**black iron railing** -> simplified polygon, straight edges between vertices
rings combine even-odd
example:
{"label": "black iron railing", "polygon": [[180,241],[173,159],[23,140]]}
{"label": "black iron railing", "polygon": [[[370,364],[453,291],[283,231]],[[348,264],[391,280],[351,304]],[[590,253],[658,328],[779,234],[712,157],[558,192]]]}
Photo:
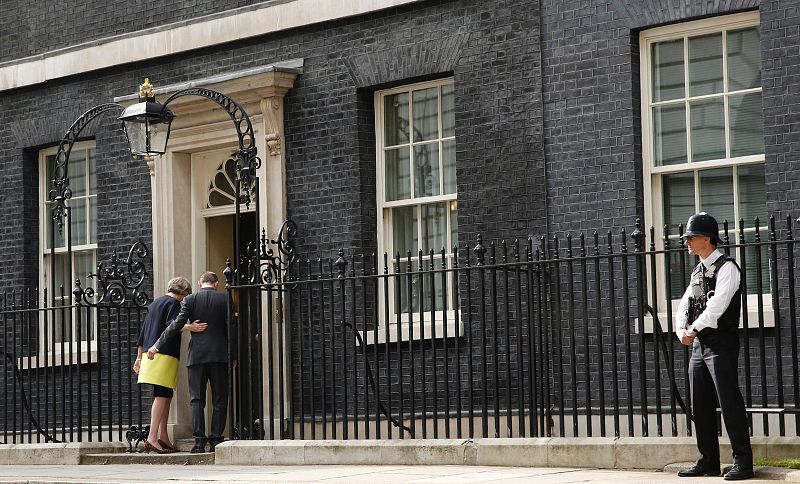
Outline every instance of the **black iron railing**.
{"label": "black iron railing", "polygon": [[[690,433],[686,372],[689,353],[673,336],[675,305],[695,263],[678,244],[679,229],[643,232],[642,227],[608,233],[493,243],[481,240],[455,250],[388,256],[338,254],[328,259],[298,261],[291,239],[297,228],[287,223],[277,241],[263,240],[227,272],[238,359],[232,380],[231,435],[236,438],[354,439],[548,436],[681,435]],[[142,267],[134,262],[139,252],[135,245],[124,260],[115,257],[99,269],[93,291],[77,286],[54,297],[32,291],[5,291],[0,301],[1,377],[5,398],[0,407],[3,442],[87,441],[137,439],[146,420],[146,407],[132,371],[136,338],[145,316],[147,298],[139,295]],[[742,298],[740,380],[755,435],[800,435],[798,418],[797,257],[791,219],[779,230],[772,219],[764,226],[724,228],[722,250],[734,255],[742,269]]]}
{"label": "black iron railing", "polygon": [[[281,277],[229,285],[229,291],[237,305],[240,341],[257,341],[238,371],[259,377],[234,391],[233,419],[239,438],[337,439],[548,436],[640,436],[689,434],[687,367],[689,352],[674,336],[674,310],[696,262],[677,241],[681,228],[665,228],[662,236],[638,226],[631,231],[489,243],[478,237],[475,246],[444,251],[388,256],[338,254],[335,258],[300,261]],[[795,251],[791,219],[777,230],[774,220],[747,229],[741,221],[734,232],[725,223],[722,250],[734,256],[743,268],[740,376],[754,435],[800,435],[798,377]],[[251,259],[240,264],[242,270],[261,261]]]}
{"label": "black iron railing", "polygon": [[118,257],[116,251],[109,260],[101,262],[85,288],[78,280],[73,290],[59,286],[56,298],[44,291],[26,290],[0,292],[0,339],[0,381],[5,397],[0,404],[0,425],[3,443],[122,441],[125,437],[136,441],[148,405],[131,369],[135,358],[137,337],[146,316],[148,298],[143,291],[143,285],[148,274],[143,261],[149,255],[146,247],[140,241],[131,247],[125,257]]}

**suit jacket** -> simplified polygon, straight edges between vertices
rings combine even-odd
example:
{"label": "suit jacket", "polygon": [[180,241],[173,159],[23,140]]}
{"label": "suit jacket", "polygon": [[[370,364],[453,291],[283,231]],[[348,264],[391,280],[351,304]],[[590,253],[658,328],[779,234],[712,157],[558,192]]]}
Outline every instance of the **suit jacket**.
{"label": "suit jacket", "polygon": [[163,346],[173,335],[178,334],[183,326],[188,322],[198,320],[208,324],[207,330],[200,332],[192,332],[188,353],[187,366],[205,363],[226,363],[231,359],[228,334],[228,298],[226,294],[217,291],[210,287],[205,287],[183,299],[178,317],[169,324],[155,344],[156,348],[160,350]]}

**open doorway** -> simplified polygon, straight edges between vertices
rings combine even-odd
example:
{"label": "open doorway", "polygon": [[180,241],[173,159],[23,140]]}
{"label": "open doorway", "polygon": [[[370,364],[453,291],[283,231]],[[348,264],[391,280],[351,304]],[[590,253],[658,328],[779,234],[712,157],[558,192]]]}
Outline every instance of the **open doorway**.
{"label": "open doorway", "polygon": [[[235,253],[234,248],[234,238],[235,218],[234,214],[223,215],[206,217],[206,270],[214,272],[220,277],[221,283],[217,288],[221,291],[225,291],[224,274],[227,258],[233,263]],[[256,222],[256,214],[252,212],[240,214],[240,234],[255,234],[257,229]],[[254,235],[250,237],[243,237],[240,246],[240,250],[244,250],[247,243],[256,239]]]}

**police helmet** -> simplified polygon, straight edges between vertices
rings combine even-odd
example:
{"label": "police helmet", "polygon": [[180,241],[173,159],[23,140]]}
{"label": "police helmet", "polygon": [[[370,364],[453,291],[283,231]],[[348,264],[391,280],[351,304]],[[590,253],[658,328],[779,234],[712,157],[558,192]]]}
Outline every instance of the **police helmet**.
{"label": "police helmet", "polygon": [[687,223],[686,230],[681,236],[684,240],[691,236],[706,236],[710,237],[712,243],[716,245],[719,243],[719,228],[716,220],[705,212],[700,212],[690,217]]}

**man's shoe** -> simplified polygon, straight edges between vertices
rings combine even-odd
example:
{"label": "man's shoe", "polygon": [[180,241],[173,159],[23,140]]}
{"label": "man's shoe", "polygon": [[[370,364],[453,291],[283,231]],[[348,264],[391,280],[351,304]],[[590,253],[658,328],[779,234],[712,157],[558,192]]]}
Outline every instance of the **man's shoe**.
{"label": "man's shoe", "polygon": [[215,452],[215,448],[216,446],[224,441],[224,439],[220,439],[218,440],[210,440],[209,443],[209,452]]}
{"label": "man's shoe", "polygon": [[727,480],[742,480],[749,479],[754,477],[754,472],[752,467],[748,467],[742,466],[738,464],[734,464],[728,473],[725,474],[724,479]]}
{"label": "man's shoe", "polygon": [[200,453],[205,453],[205,440],[200,440],[196,439],[195,444],[191,450],[190,451],[190,452],[195,454]]}
{"label": "man's shoe", "polygon": [[720,476],[720,468],[712,469],[707,469],[697,463],[690,468],[679,471],[677,475],[680,477],[690,477],[713,476]]}

